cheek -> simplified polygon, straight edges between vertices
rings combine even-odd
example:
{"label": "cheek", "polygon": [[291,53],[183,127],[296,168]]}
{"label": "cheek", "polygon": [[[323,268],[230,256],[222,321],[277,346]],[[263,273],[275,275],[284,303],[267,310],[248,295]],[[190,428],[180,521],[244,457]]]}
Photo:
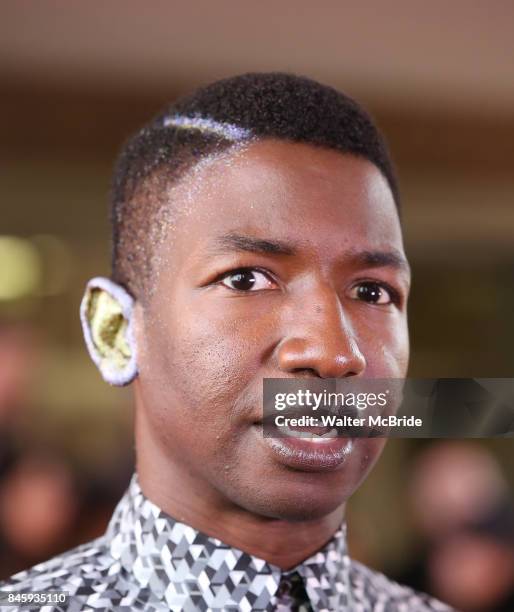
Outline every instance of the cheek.
{"label": "cheek", "polygon": [[234,300],[215,300],[214,304],[210,300],[208,309],[201,301],[189,299],[187,307],[168,310],[166,318],[148,317],[145,323],[144,352],[141,358],[140,371],[141,378],[152,382],[152,386],[159,389],[159,395],[178,405],[179,410],[188,409],[206,413],[210,420],[222,415],[225,420],[241,393],[246,389],[259,370],[267,341],[265,330],[270,328],[256,312],[252,312],[252,318],[248,318],[248,307],[242,312],[241,304]]}
{"label": "cheek", "polygon": [[409,357],[409,337],[406,317],[399,314],[386,321],[377,321],[373,319],[369,319],[361,326],[359,336],[360,340],[359,346],[366,359],[367,365],[366,375],[370,377],[383,378],[404,378],[407,372]]}

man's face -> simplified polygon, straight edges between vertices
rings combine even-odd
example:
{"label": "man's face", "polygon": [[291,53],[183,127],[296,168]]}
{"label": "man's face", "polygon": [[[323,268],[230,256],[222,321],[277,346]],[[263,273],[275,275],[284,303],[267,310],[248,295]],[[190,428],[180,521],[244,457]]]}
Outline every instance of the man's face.
{"label": "man's face", "polygon": [[408,269],[401,265],[404,257],[400,225],[390,188],[378,169],[367,160],[312,146],[268,140],[249,145],[246,149],[202,165],[169,191],[177,221],[170,227],[166,244],[159,247],[159,266],[154,293],[143,306],[138,304],[137,337],[139,376],[136,382],[137,411],[145,424],[138,440],[138,453],[157,449],[172,473],[184,474],[198,482],[198,490],[260,515],[291,520],[321,517],[335,510],[355,491],[377,458],[385,442],[380,439],[339,440],[342,459],[328,464],[295,461],[269,444],[261,431],[263,378],[300,377],[404,377],[408,361],[408,337],[406,309],[409,281]]}

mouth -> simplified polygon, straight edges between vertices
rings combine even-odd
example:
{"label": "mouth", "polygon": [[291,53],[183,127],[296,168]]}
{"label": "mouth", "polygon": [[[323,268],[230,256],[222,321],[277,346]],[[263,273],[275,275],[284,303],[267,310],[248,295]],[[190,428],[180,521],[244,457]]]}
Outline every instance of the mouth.
{"label": "mouth", "polygon": [[297,426],[285,425],[283,426],[276,426],[277,431],[279,432],[281,437],[291,437],[307,439],[311,439],[318,441],[329,438],[333,438],[339,435],[338,429],[334,427],[314,425],[309,425]]}
{"label": "mouth", "polygon": [[264,436],[262,423],[255,423],[253,429],[260,439],[262,443],[271,454],[276,461],[288,467],[303,471],[329,471],[338,469],[349,459],[354,445],[354,439],[347,437],[340,437],[339,433],[336,428],[313,428],[319,431],[308,431],[309,428],[302,427],[301,429],[288,427],[281,428],[280,437],[273,438]]}

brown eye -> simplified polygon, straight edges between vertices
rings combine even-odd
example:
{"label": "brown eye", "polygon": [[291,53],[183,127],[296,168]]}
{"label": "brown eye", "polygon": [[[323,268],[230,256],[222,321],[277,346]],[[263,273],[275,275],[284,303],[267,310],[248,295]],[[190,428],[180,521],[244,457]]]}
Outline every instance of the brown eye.
{"label": "brown eye", "polygon": [[221,281],[223,285],[233,290],[247,292],[273,288],[274,284],[264,273],[254,269],[240,269],[226,275]]}
{"label": "brown eye", "polygon": [[383,305],[392,303],[393,299],[390,291],[386,287],[379,283],[375,282],[365,282],[357,285],[351,290],[351,297],[369,303]]}

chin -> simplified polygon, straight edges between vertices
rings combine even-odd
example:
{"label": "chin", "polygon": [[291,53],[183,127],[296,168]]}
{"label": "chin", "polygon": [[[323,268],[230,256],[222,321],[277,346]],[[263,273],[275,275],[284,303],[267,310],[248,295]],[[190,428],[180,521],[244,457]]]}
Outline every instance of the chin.
{"label": "chin", "polygon": [[262,487],[257,496],[254,491],[252,495],[240,496],[236,503],[251,513],[275,519],[294,522],[318,520],[336,511],[347,499],[343,491],[329,487],[311,486],[296,482],[285,483],[281,482],[275,487]]}
{"label": "chin", "polygon": [[274,516],[279,519],[284,521],[295,522],[315,521],[323,518],[333,513],[341,504],[328,504],[324,505],[318,503],[308,506],[301,507],[297,505],[292,505],[276,506]]}

